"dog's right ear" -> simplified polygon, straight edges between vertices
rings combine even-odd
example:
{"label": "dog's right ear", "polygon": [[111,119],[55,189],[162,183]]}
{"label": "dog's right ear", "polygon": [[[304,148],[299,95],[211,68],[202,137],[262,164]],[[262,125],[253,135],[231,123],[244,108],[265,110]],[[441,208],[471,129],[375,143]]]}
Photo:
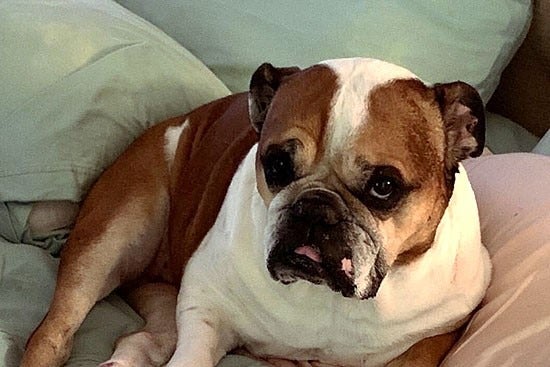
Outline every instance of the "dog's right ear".
{"label": "dog's right ear", "polygon": [[250,82],[248,98],[250,120],[256,132],[260,132],[264,123],[268,109],[275,94],[280,85],[285,78],[299,71],[298,67],[277,68],[268,63],[264,63],[253,74]]}

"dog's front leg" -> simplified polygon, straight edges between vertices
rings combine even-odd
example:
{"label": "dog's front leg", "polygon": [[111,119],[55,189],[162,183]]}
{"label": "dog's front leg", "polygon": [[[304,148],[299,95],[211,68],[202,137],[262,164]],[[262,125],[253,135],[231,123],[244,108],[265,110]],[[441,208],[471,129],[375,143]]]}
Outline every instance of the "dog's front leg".
{"label": "dog's front leg", "polygon": [[224,323],[219,312],[212,308],[187,304],[182,306],[181,311],[178,304],[177,320],[178,334],[178,340],[176,350],[166,367],[214,367],[227,352],[235,348],[237,344],[237,340],[228,323]]}

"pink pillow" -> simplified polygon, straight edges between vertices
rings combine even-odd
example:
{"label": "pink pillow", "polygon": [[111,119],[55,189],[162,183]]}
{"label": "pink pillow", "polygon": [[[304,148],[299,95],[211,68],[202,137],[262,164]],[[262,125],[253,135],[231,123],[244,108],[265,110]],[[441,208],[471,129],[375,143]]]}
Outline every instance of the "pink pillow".
{"label": "pink pillow", "polygon": [[442,366],[446,367],[465,366],[550,366],[550,157],[525,153],[485,156],[470,160],[465,163],[477,200],[480,215],[482,239],[487,247],[493,262],[493,277],[486,296],[467,328],[464,335],[449,353]]}

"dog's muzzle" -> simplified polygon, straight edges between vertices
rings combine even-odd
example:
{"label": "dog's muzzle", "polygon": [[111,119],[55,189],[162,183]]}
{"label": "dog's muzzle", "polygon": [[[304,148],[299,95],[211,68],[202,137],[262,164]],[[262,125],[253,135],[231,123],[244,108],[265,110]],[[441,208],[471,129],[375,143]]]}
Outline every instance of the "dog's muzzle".
{"label": "dog's muzzle", "polygon": [[273,278],[286,284],[294,282],[300,278],[316,284],[327,284],[330,288],[346,297],[355,296],[354,271],[352,260],[352,248],[354,227],[349,210],[340,195],[332,191],[322,188],[312,188],[304,191],[290,204],[283,208],[283,212],[277,227],[273,245],[267,261],[268,270]]}

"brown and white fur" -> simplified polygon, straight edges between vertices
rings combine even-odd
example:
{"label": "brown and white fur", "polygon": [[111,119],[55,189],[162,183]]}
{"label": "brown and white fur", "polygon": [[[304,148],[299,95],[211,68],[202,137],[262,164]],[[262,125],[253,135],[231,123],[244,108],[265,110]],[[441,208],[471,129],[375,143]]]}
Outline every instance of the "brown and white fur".
{"label": "brown and white fur", "polygon": [[229,351],[241,346],[261,358],[275,357],[348,366],[436,366],[453,343],[455,332],[481,300],[490,279],[490,262],[481,242],[475,198],[460,160],[481,154],[484,138],[483,103],[473,88],[461,82],[428,86],[402,67],[371,59],[345,59],[328,61],[303,70],[262,65],[252,77],[250,92],[219,99],[184,116],[161,123],[148,130],[99,178],[86,199],[62,256],[55,293],[48,313],[29,340],[21,367],[58,367],[69,357],[72,337],[94,304],[117,288],[146,322],[144,329],[120,339],[110,360],[101,366],[213,367]]}

